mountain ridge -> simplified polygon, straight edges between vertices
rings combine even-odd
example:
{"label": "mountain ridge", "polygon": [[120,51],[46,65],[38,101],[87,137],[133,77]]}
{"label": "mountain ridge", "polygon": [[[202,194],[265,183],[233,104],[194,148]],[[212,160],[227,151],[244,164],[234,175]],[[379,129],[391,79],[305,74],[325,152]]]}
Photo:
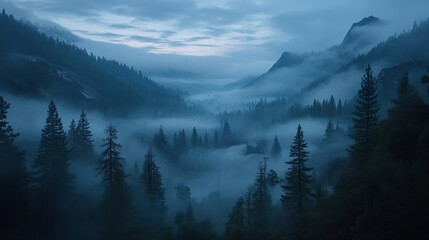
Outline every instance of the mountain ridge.
{"label": "mountain ridge", "polygon": [[[349,81],[342,76],[358,69],[364,69],[369,62],[375,66],[374,73],[381,71],[385,68],[393,68],[402,64],[415,62],[417,61],[421,63],[416,65],[409,64],[406,66],[421,66],[428,62],[429,56],[429,20],[421,22],[419,25],[414,25],[413,29],[398,36],[392,36],[379,42],[366,51],[361,53],[353,47],[347,46],[352,44],[340,44],[321,52],[304,55],[305,57],[301,64],[293,67],[281,65],[284,60],[279,61],[283,56],[274,64],[276,68],[272,68],[268,71],[262,74],[250,83],[243,87],[243,89],[254,87],[260,89],[264,86],[273,85],[280,86],[273,91],[265,93],[257,92],[261,95],[254,97],[267,97],[265,96],[277,97],[284,96],[288,88],[300,88],[293,84],[302,83],[301,90],[293,92],[294,95],[302,97],[314,93],[315,89],[320,88],[332,81]],[[369,26],[371,31],[373,31],[372,27],[382,27],[386,26],[384,21],[372,16],[353,24],[346,36],[345,39],[350,38],[350,33],[354,29]],[[425,71],[425,69],[410,69],[414,72],[420,72]],[[312,74],[304,74],[311,70],[315,73]],[[414,85],[418,84],[417,81],[412,81]],[[345,85],[342,83],[338,82],[339,85]],[[356,77],[356,82],[360,79]],[[332,80],[337,78],[341,80]]]}
{"label": "mountain ridge", "polygon": [[342,45],[352,44],[356,39],[357,38],[356,34],[357,35],[356,31],[358,31],[358,29],[362,27],[373,26],[378,24],[382,24],[383,22],[382,20],[378,18],[373,16],[369,16],[364,18],[360,21],[352,24],[351,28],[349,30],[343,40],[341,44]]}
{"label": "mountain ridge", "polygon": [[187,110],[188,108],[181,91],[168,88],[156,83],[133,68],[122,63],[88,54],[86,50],[60,40],[41,32],[37,27],[23,20],[19,21],[2,11],[0,15],[0,78],[0,84],[3,90],[34,98],[63,100],[71,105],[99,109],[106,113],[119,114],[129,114],[140,108],[144,107],[147,113],[164,114]]}

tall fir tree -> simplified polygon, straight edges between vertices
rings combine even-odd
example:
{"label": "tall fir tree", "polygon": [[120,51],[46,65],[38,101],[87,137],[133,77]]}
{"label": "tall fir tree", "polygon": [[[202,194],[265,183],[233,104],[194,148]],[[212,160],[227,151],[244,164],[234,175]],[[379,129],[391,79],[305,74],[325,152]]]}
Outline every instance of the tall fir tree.
{"label": "tall fir tree", "polygon": [[180,153],[184,153],[188,152],[188,143],[185,130],[183,128],[179,133],[179,139]]}
{"label": "tall fir tree", "polygon": [[55,201],[64,194],[69,191],[72,183],[72,177],[69,171],[69,153],[66,144],[66,135],[56,107],[52,100],[49,105],[48,114],[45,127],[42,131],[41,139],[39,145],[36,158],[33,164],[34,173],[33,178],[36,184],[36,187],[41,195],[53,201]]}
{"label": "tall fir tree", "polygon": [[265,157],[264,160],[259,163],[258,168],[257,174],[254,185],[254,189],[252,199],[253,204],[252,205],[252,210],[254,218],[254,223],[258,225],[263,225],[266,219],[265,219],[267,212],[270,208],[272,203],[271,195],[268,187],[267,174],[267,162],[268,158]]}
{"label": "tall fir tree", "polygon": [[311,175],[308,173],[312,171],[312,168],[305,166],[308,160],[308,156],[309,152],[306,150],[307,144],[304,139],[303,130],[299,124],[297,131],[290,149],[290,157],[293,159],[285,162],[289,165],[286,175],[286,179],[285,185],[282,186],[283,192],[284,192],[281,197],[281,201],[283,202],[284,206],[288,206],[289,203],[298,203],[298,210],[301,212],[304,208],[304,201],[310,197],[311,195],[310,185],[311,181]]}
{"label": "tall fir tree", "polygon": [[232,133],[231,130],[230,126],[227,120],[225,120],[223,130],[223,135],[227,136],[231,134]]}
{"label": "tall fir tree", "polygon": [[74,148],[77,144],[77,134],[76,123],[74,119],[72,119],[69,129],[67,133],[67,140],[70,147],[71,155],[73,155],[73,150]]}
{"label": "tall fir tree", "polygon": [[333,123],[332,119],[329,119],[329,120],[325,129],[325,134],[324,132],[325,140],[330,140],[334,134],[335,132],[334,124]]}
{"label": "tall fir tree", "polygon": [[76,129],[76,137],[74,149],[72,150],[74,154],[73,155],[78,158],[83,158],[87,159],[88,158],[92,158],[95,156],[92,135],[90,128],[89,122],[87,118],[87,116],[83,109],[79,119]]}
{"label": "tall fir tree", "polygon": [[102,148],[103,149],[99,158],[96,170],[97,174],[101,176],[101,181],[104,186],[104,193],[102,201],[102,220],[101,229],[99,232],[101,239],[119,239],[128,234],[128,232],[130,221],[131,206],[129,193],[124,170],[124,160],[120,155],[121,145],[117,143],[117,130],[111,123],[105,130],[106,137],[103,141]]}
{"label": "tall fir tree", "polygon": [[368,65],[362,78],[361,87],[356,97],[358,97],[353,114],[351,132],[351,136],[354,142],[348,149],[351,159],[352,167],[359,172],[363,169],[365,165],[368,161],[375,145],[376,137],[376,129],[378,121],[378,114],[379,106],[377,102],[377,95],[376,80],[373,76],[370,64]]}
{"label": "tall fir tree", "polygon": [[147,211],[152,211],[152,221],[159,222],[163,221],[164,214],[167,209],[165,201],[165,190],[163,187],[161,174],[159,168],[155,162],[155,156],[150,147],[148,151],[145,155],[145,159],[143,165],[143,171],[140,177],[142,183],[145,196],[148,202]]}
{"label": "tall fir tree", "polygon": [[198,135],[195,127],[193,127],[191,138],[191,148],[195,150],[198,146]]}
{"label": "tall fir tree", "polygon": [[160,153],[165,154],[169,153],[170,148],[169,143],[167,137],[164,133],[162,126],[160,126],[158,133],[154,135],[154,139],[153,140],[154,146]]}
{"label": "tall fir tree", "polygon": [[391,125],[397,125],[396,136],[391,138],[391,151],[396,159],[408,160],[410,161],[417,158],[415,151],[416,146],[419,145],[417,140],[414,136],[421,134],[417,129],[422,129],[426,122],[421,119],[425,119],[424,114],[427,113],[427,108],[424,102],[417,93],[416,89],[409,84],[408,74],[404,74],[397,87],[397,97],[392,100],[393,106],[388,111],[388,119]]}
{"label": "tall fir tree", "polygon": [[392,100],[393,107],[388,110],[389,118],[392,122],[393,121],[399,124],[402,130],[406,131],[410,126],[410,121],[416,111],[417,108],[423,105],[423,101],[417,94],[416,89],[409,84],[408,74],[404,74],[402,78],[398,83],[397,88],[397,97]]}
{"label": "tall fir tree", "polygon": [[225,120],[222,133],[222,145],[225,146],[230,146],[233,142],[233,138],[231,128],[229,122],[226,120]]}
{"label": "tall fir tree", "polygon": [[124,159],[120,155],[121,145],[116,142],[118,138],[116,128],[110,124],[105,130],[106,137],[103,141],[102,147],[103,149],[99,159],[97,169],[96,167],[97,174],[102,176],[102,182],[106,187],[106,191],[109,192],[114,190],[115,186],[119,186],[125,183],[124,163]]}
{"label": "tall fir tree", "polygon": [[25,229],[28,229],[26,225],[28,206],[28,184],[29,176],[25,164],[24,153],[15,146],[14,142],[18,134],[14,132],[7,120],[7,116],[10,105],[1,95],[0,98],[0,176],[0,223],[0,239],[13,239],[26,238],[26,233]]}
{"label": "tall fir tree", "polygon": [[279,158],[281,155],[282,151],[277,135],[276,135],[274,139],[273,144],[271,150],[271,157],[275,158]]}
{"label": "tall fir tree", "polygon": [[45,127],[43,128],[36,158],[33,164],[33,170],[32,179],[35,186],[38,201],[34,218],[37,219],[37,224],[34,226],[40,234],[47,238],[62,238],[64,233],[64,229],[67,225],[66,220],[70,213],[68,210],[70,209],[69,203],[73,178],[69,171],[69,152],[67,148],[66,134],[63,128],[63,125],[57,111],[57,108],[52,100],[49,105],[48,114]]}

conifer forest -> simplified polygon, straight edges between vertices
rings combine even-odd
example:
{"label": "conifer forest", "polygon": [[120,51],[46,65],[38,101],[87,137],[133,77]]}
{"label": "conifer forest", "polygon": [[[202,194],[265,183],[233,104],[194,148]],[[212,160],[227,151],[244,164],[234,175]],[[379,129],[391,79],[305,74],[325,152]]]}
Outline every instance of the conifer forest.
{"label": "conifer forest", "polygon": [[0,154],[0,239],[5,240],[281,240],[321,240],[428,239],[429,193],[429,14],[427,1],[340,1],[229,1],[118,1],[0,0]]}

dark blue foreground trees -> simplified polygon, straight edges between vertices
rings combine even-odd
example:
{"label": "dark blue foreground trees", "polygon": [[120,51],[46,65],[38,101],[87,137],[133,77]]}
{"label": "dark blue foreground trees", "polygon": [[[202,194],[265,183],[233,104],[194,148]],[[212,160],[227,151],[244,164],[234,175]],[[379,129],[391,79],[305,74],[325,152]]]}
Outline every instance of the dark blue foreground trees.
{"label": "dark blue foreground trees", "polygon": [[0,98],[0,214],[0,239],[24,238],[27,235],[23,228],[23,223],[27,220],[28,210],[28,183],[29,177],[26,169],[25,162],[24,153],[16,147],[14,142],[18,134],[14,132],[12,128],[7,120],[7,116],[10,105],[1,95]]}
{"label": "dark blue foreground trees", "polygon": [[63,222],[67,211],[69,197],[71,193],[72,181],[73,178],[69,171],[69,154],[66,144],[66,135],[56,107],[52,100],[49,105],[48,114],[45,126],[42,130],[42,133],[37,153],[37,156],[33,164],[33,174],[32,178],[34,183],[37,195],[38,216],[40,219],[38,222],[41,226],[37,229],[43,232],[49,232],[58,237],[62,233],[65,226]]}
{"label": "dark blue foreground trees", "polygon": [[101,176],[104,187],[104,194],[102,202],[101,215],[101,224],[100,237],[103,239],[121,239],[128,234],[130,226],[131,202],[128,186],[126,181],[124,169],[124,160],[120,155],[120,150],[121,146],[117,142],[117,130],[111,123],[105,130],[106,137],[103,140],[102,149],[103,149],[98,162],[97,173]]}
{"label": "dark blue foreground trees", "polygon": [[290,150],[290,157],[292,157],[292,160],[286,162],[289,166],[288,170],[286,174],[286,184],[282,186],[284,193],[281,197],[281,200],[287,207],[288,203],[297,203],[299,211],[302,211],[304,208],[304,201],[308,200],[311,194],[311,190],[309,186],[311,182],[311,177],[308,173],[313,170],[307,166],[308,156],[309,152],[306,150],[307,144],[304,139],[303,131],[300,125],[299,125]]}

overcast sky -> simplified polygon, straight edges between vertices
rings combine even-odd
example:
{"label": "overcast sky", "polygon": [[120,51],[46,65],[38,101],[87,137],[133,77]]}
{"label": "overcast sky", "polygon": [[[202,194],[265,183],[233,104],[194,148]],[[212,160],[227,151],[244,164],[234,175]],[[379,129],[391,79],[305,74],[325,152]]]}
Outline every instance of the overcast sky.
{"label": "overcast sky", "polygon": [[0,0],[4,6],[14,4],[39,18],[46,19],[59,24],[79,36],[94,40],[112,43],[119,43],[143,49],[147,53],[199,56],[212,56],[228,58],[232,63],[247,57],[244,61],[252,66],[251,58],[254,63],[260,62],[260,68],[250,67],[249,74],[265,69],[275,62],[283,51],[300,52],[322,50],[333,45],[340,43],[353,22],[357,22],[366,16],[373,15],[390,22],[399,33],[411,26],[413,22],[428,18],[429,0],[423,0],[289,0],[215,0],[209,1],[193,0],[13,0]]}

